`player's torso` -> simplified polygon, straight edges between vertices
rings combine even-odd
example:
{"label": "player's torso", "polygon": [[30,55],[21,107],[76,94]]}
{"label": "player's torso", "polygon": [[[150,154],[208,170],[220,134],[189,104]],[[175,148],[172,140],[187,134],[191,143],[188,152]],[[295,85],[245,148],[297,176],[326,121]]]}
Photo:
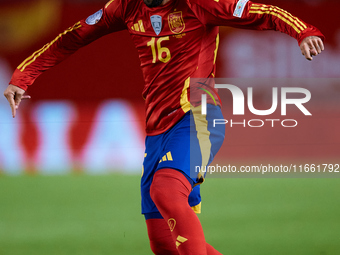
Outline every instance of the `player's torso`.
{"label": "player's torso", "polygon": [[[147,129],[163,129],[172,121],[177,119],[183,115],[183,110],[174,115],[176,111],[181,109],[181,97],[187,78],[195,74],[200,73],[198,68],[205,68],[203,75],[208,76],[213,70],[214,49],[217,47],[215,42],[218,29],[213,27],[208,28],[201,23],[190,8],[185,0],[174,0],[167,3],[166,5],[154,8],[150,8],[145,5],[142,0],[136,0],[134,1],[127,1],[125,8],[125,21],[136,48],[137,48],[145,81],[145,87],[143,91],[143,96],[146,100],[147,110],[146,114],[147,122]],[[202,57],[206,59],[211,59],[208,70],[199,62]],[[207,54],[211,56],[201,56]]]}
{"label": "player's torso", "polygon": [[204,28],[199,21],[188,7],[185,0],[174,0],[169,2],[164,6],[154,8],[150,8],[145,5],[142,0],[135,0],[133,4],[129,4],[128,8],[133,6],[133,10],[129,12],[125,20],[129,31],[132,37],[134,43],[138,51],[142,69],[145,77],[146,85],[150,83],[154,83],[153,79],[157,76],[157,72],[161,71],[163,76],[169,75],[167,73],[174,73],[174,69],[170,70],[170,68],[180,69],[183,74],[183,63],[191,59],[200,52],[200,44]]}

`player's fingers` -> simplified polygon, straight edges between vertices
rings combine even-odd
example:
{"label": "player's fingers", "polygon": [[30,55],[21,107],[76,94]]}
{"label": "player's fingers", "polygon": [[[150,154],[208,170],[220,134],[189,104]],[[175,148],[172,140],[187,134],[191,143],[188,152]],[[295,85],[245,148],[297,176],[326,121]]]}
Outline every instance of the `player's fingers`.
{"label": "player's fingers", "polygon": [[25,99],[31,99],[31,96],[27,95],[23,95],[25,96],[22,96],[21,100],[22,98],[22,100]]}
{"label": "player's fingers", "polygon": [[315,51],[313,50],[315,50],[317,54],[320,54],[322,50],[319,44],[318,39],[319,38],[314,38],[316,39],[312,39],[312,43],[311,50]]}
{"label": "player's fingers", "polygon": [[28,99],[32,98],[28,95],[22,95],[20,98],[20,100],[19,98],[17,103],[16,101],[16,109],[18,109],[20,104],[22,100]]}
{"label": "player's fingers", "polygon": [[301,51],[303,55],[304,55],[306,59],[311,61],[313,59],[311,55],[309,47],[307,43],[303,43],[302,45],[301,43]]}
{"label": "player's fingers", "polygon": [[310,53],[313,57],[314,56],[318,55],[318,51],[315,46],[314,43],[314,39],[309,39],[308,41],[307,39],[307,44],[309,48]]}
{"label": "player's fingers", "polygon": [[15,118],[16,114],[16,107],[13,99],[11,103],[10,101],[10,105],[12,113],[13,118]]}
{"label": "player's fingers", "polygon": [[12,113],[13,118],[15,117],[16,113],[16,108],[15,104],[14,95],[13,93],[6,93],[6,90],[4,94],[10,105]]}
{"label": "player's fingers", "polygon": [[315,43],[320,50],[319,54],[320,53],[322,53],[320,52],[324,50],[324,46],[323,41],[319,38],[317,38],[317,41],[316,39]]}
{"label": "player's fingers", "polygon": [[324,49],[325,50],[323,41],[320,39],[319,38],[318,42],[323,52]]}
{"label": "player's fingers", "polygon": [[19,106],[23,95],[18,93],[16,93],[14,97],[16,109],[18,109]]}
{"label": "player's fingers", "polygon": [[26,99],[31,97],[29,96],[24,96],[25,90],[11,84],[9,84],[4,93],[4,95],[8,101],[10,105],[12,112],[13,119],[16,115],[16,111],[18,108],[20,103],[23,98]]}

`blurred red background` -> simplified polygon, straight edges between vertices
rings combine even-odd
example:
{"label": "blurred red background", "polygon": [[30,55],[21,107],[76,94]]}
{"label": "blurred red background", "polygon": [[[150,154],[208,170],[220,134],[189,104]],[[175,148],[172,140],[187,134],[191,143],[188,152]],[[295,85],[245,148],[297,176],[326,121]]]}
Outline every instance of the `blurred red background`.
{"label": "blurred red background", "polygon": [[[296,111],[288,117],[299,120],[299,127],[287,130],[281,127],[273,128],[266,127],[257,129],[246,127],[227,128],[226,142],[219,154],[219,160],[233,161],[248,160],[315,159],[321,160],[325,158],[340,159],[340,136],[337,130],[340,125],[340,110],[339,105],[340,85],[337,79],[340,75],[340,21],[339,16],[340,2],[335,0],[292,1],[282,0],[263,0],[259,2],[279,6],[320,29],[326,37],[326,51],[311,62],[305,61],[295,40],[277,32],[264,32],[240,30],[224,27],[219,30],[221,39],[217,63],[217,78],[308,78],[319,79],[320,87],[311,82],[303,85],[312,92],[312,100],[308,105],[313,111],[313,116],[309,118]],[[48,161],[48,156],[40,152],[48,142],[41,138],[43,130],[38,124],[49,120],[37,118],[36,113],[42,102],[65,102],[70,103],[72,111],[68,119],[71,123],[63,139],[67,145],[70,155],[59,155],[64,159],[69,157],[67,165],[70,169],[83,170],[84,149],[95,134],[94,129],[103,103],[120,99],[126,100],[129,109],[136,134],[136,146],[141,156],[133,157],[137,164],[131,164],[131,169],[142,163],[144,126],[144,101],[141,95],[143,84],[137,53],[127,32],[123,31],[104,37],[80,50],[61,64],[41,75],[27,93],[33,97],[21,107],[19,117],[13,129],[4,126],[13,125],[10,115],[10,111],[3,98],[0,106],[3,110],[3,119],[0,129],[0,167],[6,172],[20,172],[18,165],[26,171],[45,171],[39,162]],[[4,91],[10,78],[11,72],[28,56],[48,42],[54,39],[56,35],[79,20],[91,15],[104,5],[106,1],[56,0],[12,0],[0,2],[0,45],[1,87]],[[276,85],[264,82],[254,88],[255,94],[254,101],[259,109],[269,107],[268,97],[262,97]],[[5,137],[12,135],[11,131],[20,133],[14,147],[6,150],[9,141]],[[15,166],[15,160],[7,158],[10,150],[16,150],[21,163]],[[113,164],[107,168],[120,168],[124,163],[116,165],[107,155],[106,164]],[[247,113],[243,119],[259,119]],[[286,86],[299,86],[299,82],[295,81]],[[63,148],[54,148],[52,144],[50,149],[57,150]],[[62,167],[53,164],[53,169]],[[231,106],[228,102],[222,107]]]}

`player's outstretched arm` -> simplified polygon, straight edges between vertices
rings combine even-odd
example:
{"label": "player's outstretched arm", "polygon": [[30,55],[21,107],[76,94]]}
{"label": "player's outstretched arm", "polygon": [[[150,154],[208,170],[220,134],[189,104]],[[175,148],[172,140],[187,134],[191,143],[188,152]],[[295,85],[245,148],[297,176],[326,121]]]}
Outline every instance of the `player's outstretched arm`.
{"label": "player's outstretched arm", "polygon": [[4,94],[10,105],[13,118],[16,116],[16,111],[18,108],[22,99],[30,98],[27,96],[23,96],[29,85],[31,85],[40,74],[61,62],[81,47],[87,45],[86,35],[91,33],[84,29],[84,25],[80,22],[76,23],[76,24],[57,36],[53,41],[47,44],[42,48],[34,53],[23,61],[15,70],[10,81],[9,85],[5,91]]}
{"label": "player's outstretched arm", "polygon": [[107,34],[125,29],[127,28],[121,16],[121,11],[119,11],[121,4],[120,0],[108,2],[104,7],[89,17],[78,22],[58,35],[55,39],[45,45],[23,61],[15,70],[9,85],[4,94],[8,101],[12,110],[13,117],[15,117],[17,110],[22,99],[31,98],[28,96],[23,96],[28,87],[33,84],[35,80],[40,74],[61,62],[74,53],[80,48],[90,43]]}
{"label": "player's outstretched arm", "polygon": [[8,101],[10,105],[12,111],[12,115],[14,119],[16,115],[16,111],[19,107],[21,100],[26,99],[30,99],[31,97],[27,95],[24,95],[25,91],[25,90],[11,84],[7,87],[7,88],[4,93],[4,95]]}
{"label": "player's outstretched arm", "polygon": [[305,22],[286,11],[275,6],[257,3],[246,0],[222,0],[216,1],[194,0],[186,0],[190,2],[193,10],[204,24],[208,24],[222,26],[228,26],[245,29],[262,30],[273,30],[285,33],[296,39],[299,43],[302,54],[309,60],[313,59],[312,57],[320,54],[324,47],[323,42],[325,38],[323,34],[315,27]]}
{"label": "player's outstretched arm", "polygon": [[323,42],[321,38],[317,36],[310,36],[303,39],[300,45],[300,50],[301,48],[302,55],[304,55],[307,60],[313,60],[313,56],[315,56],[319,54],[324,50],[324,46]]}

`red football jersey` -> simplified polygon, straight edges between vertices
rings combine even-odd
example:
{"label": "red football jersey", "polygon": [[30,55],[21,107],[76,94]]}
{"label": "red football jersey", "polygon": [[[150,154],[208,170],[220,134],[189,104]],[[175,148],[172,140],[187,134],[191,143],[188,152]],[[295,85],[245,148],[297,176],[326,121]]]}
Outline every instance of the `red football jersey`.
{"label": "red football jersey", "polygon": [[143,93],[146,104],[146,131],[148,135],[157,135],[172,127],[190,108],[190,78],[214,78],[216,56],[219,42],[218,35],[218,26],[230,26],[240,28],[263,30],[279,30],[297,39],[299,43],[307,36],[314,35],[324,37],[315,27],[309,25],[285,11],[274,6],[258,4],[245,0],[172,0],[162,6],[151,8],[147,7],[142,0],[111,0],[98,12],[76,24],[57,36],[54,40],[35,52],[17,67],[10,83],[26,90],[42,72],[54,66],[81,47],[86,45],[106,34],[126,29],[128,30],[138,51],[145,82]]}

